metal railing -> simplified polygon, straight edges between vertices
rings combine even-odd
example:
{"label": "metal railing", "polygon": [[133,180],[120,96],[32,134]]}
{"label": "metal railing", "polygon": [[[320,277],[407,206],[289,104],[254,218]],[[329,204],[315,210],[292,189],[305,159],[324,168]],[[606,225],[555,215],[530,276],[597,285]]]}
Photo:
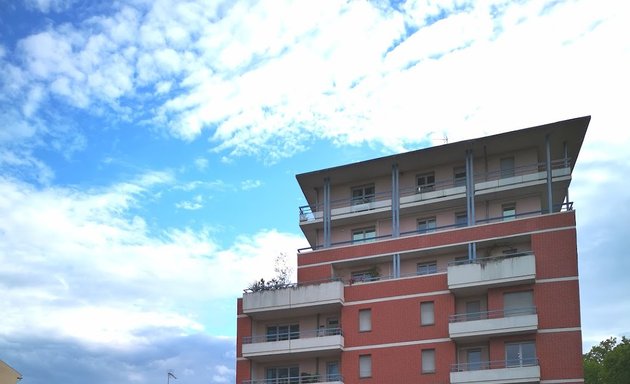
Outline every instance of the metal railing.
{"label": "metal railing", "polygon": [[454,323],[471,321],[493,319],[517,316],[531,315],[537,313],[536,307],[524,307],[520,308],[513,308],[498,310],[476,312],[462,313],[449,316],[449,323]]}
{"label": "metal railing", "polygon": [[[545,215],[549,213],[547,210],[539,210],[535,211],[524,212],[509,216],[500,216],[476,220],[474,226],[469,226],[466,224],[451,224],[434,227],[436,228],[407,231],[401,232],[399,237],[404,237],[417,235],[430,234],[447,230],[459,228],[473,227],[477,225],[487,224],[508,221],[511,219],[519,219]],[[335,247],[353,244],[358,244],[367,243],[375,241],[393,238],[392,234],[370,238],[370,241],[353,241],[351,240],[331,243],[331,247]],[[552,213],[573,211],[573,202],[565,202],[563,203],[554,205]],[[324,248],[323,244],[309,247],[299,248],[298,253],[317,250]]]}
{"label": "metal railing", "polygon": [[278,284],[271,286],[257,289],[247,288],[243,289],[243,293],[250,293],[281,290],[292,288],[296,288],[309,285],[315,285],[320,284],[337,281],[342,281],[342,279],[338,277],[331,277],[326,279],[312,280],[305,281],[299,282],[291,282],[282,284]]}
{"label": "metal railing", "polygon": [[[379,208],[391,207],[392,190],[380,192],[359,199],[350,197],[331,201],[331,210],[347,207],[351,210],[342,214],[353,212],[373,210]],[[475,173],[473,176],[475,185],[480,183],[534,174],[541,172],[546,172],[546,162],[538,162],[512,168],[508,170],[496,170],[492,171]],[[438,198],[432,193],[436,191],[443,191],[448,189],[461,187],[465,189],[465,182],[463,185],[460,179],[450,178],[437,180],[432,184],[424,186],[417,186],[400,188],[400,198],[414,195],[418,196],[415,201],[429,200]],[[299,206],[299,218],[300,222],[315,220],[318,212],[322,213],[324,206],[322,203]],[[571,167],[571,158],[551,160],[551,171]],[[390,200],[386,205],[378,204]],[[518,185],[518,180],[513,183]],[[356,206],[356,211],[351,208]]]}
{"label": "metal railing", "polygon": [[486,257],[474,259],[458,260],[450,261],[447,266],[452,266],[470,264],[486,264],[499,261],[506,259],[526,256],[533,255],[533,251],[526,251],[524,252],[510,253],[497,256]]}
{"label": "metal railing", "polygon": [[461,372],[483,370],[495,369],[512,368],[534,366],[539,366],[539,358],[533,357],[531,358],[525,358],[509,360],[483,361],[477,362],[461,363],[451,364],[451,372]]}
{"label": "metal railing", "polygon": [[242,384],[297,384],[318,383],[339,382],[343,382],[343,377],[338,374],[321,375],[315,374],[302,373],[300,376],[288,377],[284,378],[262,379],[258,379],[246,380],[242,381]]}
{"label": "metal railing", "polygon": [[270,342],[283,341],[301,339],[330,336],[343,335],[341,328],[331,328],[319,327],[321,328],[311,330],[292,332],[291,331],[284,333],[278,333],[253,336],[247,336],[243,337],[243,344],[250,344]]}

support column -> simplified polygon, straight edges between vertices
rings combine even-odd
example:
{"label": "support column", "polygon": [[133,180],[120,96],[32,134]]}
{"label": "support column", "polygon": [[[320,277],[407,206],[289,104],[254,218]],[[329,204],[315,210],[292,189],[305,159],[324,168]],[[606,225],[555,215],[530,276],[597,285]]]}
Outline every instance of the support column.
{"label": "support column", "polygon": [[392,191],[391,198],[392,220],[392,237],[395,238],[399,237],[400,233],[400,204],[399,181],[399,173],[398,164],[392,164]]}
{"label": "support column", "polygon": [[324,242],[324,247],[327,248],[331,246],[331,216],[330,183],[330,178],[326,177],[324,180],[323,196],[324,202],[323,212]]}
{"label": "support column", "polygon": [[[471,149],[466,150],[466,189],[467,211],[467,225],[471,226],[475,225],[475,194],[474,165],[473,161],[474,157],[473,150]],[[468,256],[469,260],[476,260],[476,244],[472,242],[468,244]]]}
{"label": "support column", "polygon": [[[393,164],[392,167],[391,207],[392,213],[392,238],[398,238],[400,235],[400,201],[399,178],[399,171],[398,164]],[[393,278],[400,278],[400,255],[396,253],[392,255],[392,270]]]}
{"label": "support column", "polygon": [[395,278],[400,278],[400,255],[398,254],[393,254],[392,257],[392,277]]}
{"label": "support column", "polygon": [[[565,140],[563,144],[564,160],[564,165],[565,169],[570,167],[568,155],[568,145],[566,141]],[[570,199],[569,198],[569,189],[567,185],[566,192],[566,210],[569,210]]]}
{"label": "support column", "polygon": [[553,213],[553,207],[552,184],[552,176],[551,161],[550,138],[550,134],[547,134],[545,138],[546,152],[546,159],[547,179],[547,183],[548,205],[548,213]]}

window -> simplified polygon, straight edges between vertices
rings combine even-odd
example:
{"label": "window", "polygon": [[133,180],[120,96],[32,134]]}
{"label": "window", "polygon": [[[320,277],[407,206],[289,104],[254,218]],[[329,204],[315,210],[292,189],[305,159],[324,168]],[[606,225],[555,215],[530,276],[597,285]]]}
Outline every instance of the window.
{"label": "window", "polygon": [[364,282],[375,281],[379,279],[377,275],[376,274],[375,270],[367,270],[363,271],[359,271],[353,272],[351,274],[351,278],[352,282]]}
{"label": "window", "polygon": [[366,228],[353,230],[352,235],[352,243],[369,242],[374,241],[376,236],[375,229],[374,227],[369,227],[371,228]]}
{"label": "window", "polygon": [[354,205],[366,203],[374,201],[375,195],[375,189],[374,184],[371,184],[352,188],[352,204]]}
{"label": "window", "polygon": [[466,320],[468,321],[479,320],[481,319],[481,304],[479,300],[474,300],[472,301],[467,301],[466,304]]}
{"label": "window", "polygon": [[332,361],[326,363],[326,381],[331,381],[329,382],[337,381],[341,381],[341,378],[339,365],[339,361]]}
{"label": "window", "polygon": [[423,174],[417,176],[417,192],[429,192],[434,190],[435,184],[435,176],[434,172],[432,172]]}
{"label": "window", "polygon": [[503,221],[515,220],[516,212],[515,203],[510,203],[508,204],[504,204],[502,207],[502,213]]}
{"label": "window", "polygon": [[435,350],[433,349],[425,349],[427,350],[422,350],[421,354],[422,358],[422,373],[434,373],[435,371]]}
{"label": "window", "polygon": [[501,158],[500,161],[501,178],[505,178],[512,177],[515,175],[515,165],[514,156],[510,157]]}
{"label": "window", "polygon": [[434,217],[430,217],[432,218],[427,218],[419,219],[417,223],[417,231],[420,233],[426,233],[435,231],[436,227],[436,218]]}
{"label": "window", "polygon": [[528,291],[514,292],[504,293],[503,297],[504,303],[504,316],[507,317],[516,316],[520,316],[534,313],[533,291]]}
{"label": "window", "polygon": [[455,265],[459,265],[468,264],[469,262],[469,258],[466,254],[466,256],[459,256],[455,258]]}
{"label": "window", "polygon": [[435,323],[434,318],[434,302],[422,302],[420,306],[421,310],[421,325],[432,325]]}
{"label": "window", "polygon": [[513,343],[506,344],[505,350],[506,356],[506,367],[517,367],[537,365],[536,351],[535,344],[532,340],[527,342]]}
{"label": "window", "polygon": [[417,266],[417,275],[425,275],[437,273],[437,262],[435,261],[429,261],[431,262],[418,263]]}
{"label": "window", "polygon": [[361,309],[363,310],[359,310],[359,331],[362,332],[371,331],[372,327],[371,326],[371,309]]}
{"label": "window", "polygon": [[366,378],[371,377],[372,373],[372,369],[371,371],[372,366],[371,355],[360,355],[359,358],[359,377],[362,378]]}
{"label": "window", "polygon": [[481,363],[481,349],[475,348],[477,349],[468,349],[467,352],[467,370],[471,371],[475,370],[479,370],[482,368]]}
{"label": "window", "polygon": [[299,383],[300,378],[299,375],[299,366],[292,366],[288,367],[282,367],[266,368],[266,378],[265,382],[271,384],[295,384]]}
{"label": "window", "polygon": [[456,167],[453,169],[454,179],[454,186],[465,186],[466,184],[466,172],[465,167],[461,166],[460,167]]}
{"label": "window", "polygon": [[467,214],[466,212],[457,212],[459,213],[455,213],[455,225],[458,227],[463,227],[467,226],[468,223]]}
{"label": "window", "polygon": [[266,332],[266,337],[268,342],[277,341],[287,340],[292,339],[297,339],[300,337],[299,324],[294,324],[290,325],[280,325],[268,326]]}

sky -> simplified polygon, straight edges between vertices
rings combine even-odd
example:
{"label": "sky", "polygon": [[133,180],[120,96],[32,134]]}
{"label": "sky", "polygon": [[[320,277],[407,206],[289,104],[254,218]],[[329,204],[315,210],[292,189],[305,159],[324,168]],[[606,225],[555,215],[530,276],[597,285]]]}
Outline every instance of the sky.
{"label": "sky", "polygon": [[630,97],[630,7],[623,1],[468,1],[462,0],[250,1],[128,0],[107,2],[72,0],[0,0],[0,309],[0,358],[23,374],[22,384],[160,383],[171,369],[182,384],[234,383],[235,376],[236,299],[251,281],[273,275],[273,259],[282,254],[294,266],[296,250],[307,245],[298,226],[298,206],[305,204],[294,176],[299,173],[385,155],[587,115],[593,116],[573,176],[570,193],[577,215],[583,343],[584,350],[610,336],[630,335],[629,254],[625,241],[630,233],[630,187],[623,174],[630,174],[630,129],[627,113]]}

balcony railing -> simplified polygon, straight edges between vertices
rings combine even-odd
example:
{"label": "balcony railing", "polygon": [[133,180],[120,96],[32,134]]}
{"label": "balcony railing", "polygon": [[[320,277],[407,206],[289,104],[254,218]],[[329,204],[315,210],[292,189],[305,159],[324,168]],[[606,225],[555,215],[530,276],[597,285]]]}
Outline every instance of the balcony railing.
{"label": "balcony railing", "polygon": [[[502,216],[493,217],[485,219],[476,220],[475,225],[501,222],[512,219],[518,219],[549,214],[547,210],[537,210],[535,211],[531,211],[519,213],[508,217]],[[469,226],[466,224],[451,224],[447,225],[437,226],[435,228],[427,229],[423,229],[401,232],[400,237],[429,234],[459,228],[465,228]],[[331,243],[331,247],[336,247],[350,245],[366,244],[371,242],[390,239],[394,237],[391,234],[387,235],[383,235],[371,238],[368,240],[355,241],[351,240]],[[573,210],[573,202],[565,202],[561,204],[554,205],[552,212],[567,212]],[[314,245],[316,246],[302,248],[298,249],[298,253],[314,250],[318,250],[324,248],[323,245]]]}
{"label": "balcony railing", "polygon": [[498,310],[477,312],[465,313],[457,314],[449,316],[449,323],[456,323],[470,321],[494,319],[516,316],[533,315],[537,313],[536,307],[524,307],[522,308],[514,308]]}
{"label": "balcony railing", "polygon": [[343,283],[336,278],[332,278],[315,282],[308,282],[284,284],[267,289],[256,290],[246,289],[243,298],[243,312],[247,314],[254,314],[269,313],[273,311],[277,313],[286,310],[299,307],[304,308],[309,308],[313,311],[327,307],[336,307],[342,305],[344,296],[343,291]]}
{"label": "balcony railing", "polygon": [[262,359],[266,361],[275,360],[279,361],[290,357],[295,358],[299,358],[299,356],[312,356],[322,353],[338,353],[342,351],[344,346],[344,338],[340,329],[330,328],[319,328],[321,329],[290,333],[280,337],[276,334],[272,335],[264,335],[244,338],[242,348],[242,356],[251,359]]}
{"label": "balcony railing", "polygon": [[280,341],[300,339],[320,337],[339,335],[343,335],[341,328],[321,328],[317,329],[296,332],[276,333],[267,335],[247,336],[243,338],[243,344],[248,344]]}
{"label": "balcony railing", "polygon": [[241,384],[296,384],[319,383],[343,383],[343,377],[338,374],[323,375],[309,374],[304,373],[300,376],[282,378],[264,379],[243,380]]}
{"label": "balcony railing", "polygon": [[536,274],[536,259],[533,252],[529,251],[493,257],[480,258],[471,260],[458,260],[449,262],[447,276],[449,289],[453,290],[460,289],[465,289],[484,286],[496,286],[508,284],[532,282],[535,278]]}
{"label": "balcony railing", "polygon": [[534,357],[530,358],[526,358],[510,360],[485,361],[453,364],[451,366],[451,372],[462,372],[497,369],[537,366],[539,365],[538,358]]}
{"label": "balcony railing", "polygon": [[534,332],[538,329],[538,318],[535,307],[526,307],[522,308],[512,308],[501,310],[458,314],[449,316],[449,336],[454,340],[461,341],[467,339],[471,340],[475,339],[493,337],[501,335],[507,335]]}
{"label": "balcony railing", "polygon": [[470,264],[479,264],[483,265],[508,259],[526,256],[530,256],[534,254],[533,251],[524,251],[526,252],[521,252],[504,254],[499,256],[486,257],[482,258],[461,260],[455,260],[448,263],[448,266],[454,266]]}
{"label": "balcony railing", "polygon": [[[475,192],[481,191],[492,188],[546,179],[546,162],[540,162],[517,167],[507,170],[499,170],[474,174]],[[466,188],[461,179],[449,178],[438,180],[430,185],[409,187],[400,189],[401,209],[407,203],[420,202],[465,193]],[[331,201],[331,217],[341,216],[358,212],[370,211],[385,208],[391,208],[392,191],[388,190],[364,197],[360,200],[353,198],[340,199]],[[299,206],[299,217],[300,223],[315,221],[323,218],[324,203]],[[551,162],[552,177],[566,176],[570,174],[571,159],[556,159]]]}

